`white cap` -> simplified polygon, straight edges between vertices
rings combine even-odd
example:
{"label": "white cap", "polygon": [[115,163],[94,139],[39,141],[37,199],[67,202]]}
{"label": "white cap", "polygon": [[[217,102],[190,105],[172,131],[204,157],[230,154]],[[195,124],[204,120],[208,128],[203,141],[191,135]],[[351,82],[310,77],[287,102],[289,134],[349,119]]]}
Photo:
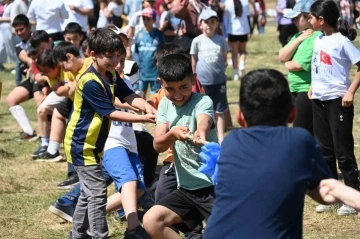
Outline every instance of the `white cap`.
{"label": "white cap", "polygon": [[128,45],[126,46],[132,46],[135,42],[135,40],[134,39],[129,37],[126,32],[122,30],[115,25],[114,24],[110,24],[105,27],[113,31],[118,35],[122,34],[123,35],[128,39]]}
{"label": "white cap", "polygon": [[124,68],[123,73],[124,71],[124,78],[129,80],[131,84],[132,85],[136,84],[139,80],[139,69],[137,64],[135,61],[125,60]]}

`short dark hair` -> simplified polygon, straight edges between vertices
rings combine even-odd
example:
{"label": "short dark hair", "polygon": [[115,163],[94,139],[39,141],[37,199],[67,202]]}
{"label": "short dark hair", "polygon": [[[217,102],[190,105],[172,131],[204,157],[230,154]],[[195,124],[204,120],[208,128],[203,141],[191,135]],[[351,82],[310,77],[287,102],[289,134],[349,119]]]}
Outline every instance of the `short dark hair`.
{"label": "short dark hair", "polygon": [[89,50],[95,52],[95,54],[104,54],[107,52],[112,52],[119,51],[122,53],[126,53],[126,51],[121,39],[120,38],[115,32],[106,28],[100,28],[95,30],[90,34],[90,35],[88,39],[89,45]]}
{"label": "short dark hair", "polygon": [[154,60],[155,62],[159,62],[160,59],[167,55],[172,54],[177,54],[181,53],[185,54],[185,52],[182,47],[175,43],[167,43],[160,45],[157,49],[154,56]]}
{"label": "short dark hair", "polygon": [[53,56],[56,62],[63,61],[67,61],[67,58],[66,54],[69,53],[73,55],[78,58],[80,55],[79,51],[72,43],[68,42],[60,42],[53,50]]}
{"label": "short dark hair", "polygon": [[20,14],[18,15],[13,19],[12,26],[15,27],[23,25],[26,27],[28,27],[30,24],[30,22],[27,16],[23,14]]}
{"label": "short dark hair", "polygon": [[89,46],[88,39],[84,39],[81,45],[82,51],[83,52],[85,52]]}
{"label": "short dark hair", "polygon": [[30,57],[34,57],[32,56],[37,57],[38,53],[37,49],[32,47],[31,45],[27,50],[27,55]]}
{"label": "short dark hair", "polygon": [[55,60],[53,56],[53,50],[49,49],[45,49],[38,57],[36,63],[39,66],[47,67],[51,69],[53,69],[57,66],[57,62]]}
{"label": "short dark hair", "polygon": [[270,69],[258,69],[250,72],[243,77],[240,89],[240,108],[247,122],[248,126],[261,125],[280,126],[285,125],[292,107],[292,100],[288,82],[282,73],[276,70]]}
{"label": "short dark hair", "polygon": [[158,67],[159,73],[160,78],[167,82],[176,82],[181,81],[188,77],[191,78],[193,75],[192,67],[190,57],[189,57],[185,54],[169,54],[160,59]]}
{"label": "short dark hair", "polygon": [[81,27],[78,23],[74,22],[71,22],[67,24],[63,33],[64,35],[67,34],[76,34],[83,35],[83,32]]}
{"label": "short dark hair", "polygon": [[40,44],[44,42],[46,43],[49,42],[50,38],[49,34],[46,31],[42,30],[38,30],[34,32],[33,32],[31,36],[30,41],[31,46],[35,48],[39,47]]}

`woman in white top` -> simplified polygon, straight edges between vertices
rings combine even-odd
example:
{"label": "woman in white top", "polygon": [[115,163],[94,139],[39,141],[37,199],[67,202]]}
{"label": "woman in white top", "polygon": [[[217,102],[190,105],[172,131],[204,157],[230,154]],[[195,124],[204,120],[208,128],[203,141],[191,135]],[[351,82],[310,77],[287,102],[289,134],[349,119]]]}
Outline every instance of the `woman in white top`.
{"label": "woman in white top", "polygon": [[[248,18],[249,8],[249,0],[226,0],[224,6],[225,13],[224,14],[225,20],[227,24],[228,41],[231,49],[233,66],[234,70],[234,81],[239,80],[245,68],[246,52],[246,44],[248,40],[248,35],[250,32],[250,27]],[[240,63],[238,60],[238,55],[240,52]]]}
{"label": "woman in white top", "polygon": [[100,7],[99,16],[97,24],[97,28],[102,28],[106,26],[110,23],[109,19],[106,17],[109,15],[108,12],[108,4],[107,0],[100,0]]}
{"label": "woman in white top", "polygon": [[[354,96],[360,84],[360,52],[352,42],[357,36],[356,30],[351,28],[349,24],[340,18],[339,10],[336,4],[333,0],[317,0],[312,5],[310,9],[311,18],[310,22],[316,30],[323,32],[314,41],[311,70],[311,87],[308,94],[310,99],[312,99],[313,121],[314,136],[319,144],[323,155],[327,162],[333,178],[338,179],[337,163],[343,176],[345,185],[358,190],[360,186],[358,168],[357,162],[354,153],[353,125],[354,111]],[[345,215],[356,214],[356,210],[344,204],[338,210],[338,215]],[[316,207],[316,212],[322,212],[331,210],[330,206],[320,205]],[[350,72],[352,65],[357,65],[357,70],[354,79],[350,81]]]}
{"label": "woman in white top", "polygon": [[4,68],[3,64],[8,61],[11,62],[15,62],[17,57],[16,55],[15,48],[15,38],[13,34],[12,33],[10,21],[11,20],[10,15],[11,8],[12,4],[12,0],[3,0],[4,5],[4,11],[2,17],[0,17],[0,71],[4,69]]}

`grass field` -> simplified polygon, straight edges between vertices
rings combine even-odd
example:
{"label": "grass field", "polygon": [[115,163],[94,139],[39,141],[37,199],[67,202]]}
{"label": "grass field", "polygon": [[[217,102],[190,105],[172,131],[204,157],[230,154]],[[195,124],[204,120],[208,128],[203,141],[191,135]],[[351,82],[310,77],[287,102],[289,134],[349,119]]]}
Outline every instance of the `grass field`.
{"label": "grass field", "polygon": [[[51,164],[34,162],[29,155],[37,149],[39,142],[15,142],[10,139],[18,135],[20,128],[10,114],[5,103],[5,97],[14,87],[14,76],[7,72],[1,72],[0,77],[3,87],[0,105],[0,238],[31,239],[67,238],[72,224],[67,223],[50,213],[47,209],[55,199],[66,192],[57,189],[56,185],[64,179],[67,169],[66,163]],[[305,204],[304,221],[304,238],[310,239],[327,238],[347,238],[351,239],[360,237],[360,221],[355,216],[345,217],[337,216],[336,211],[324,214],[314,213],[315,203],[307,199]],[[253,36],[248,45],[247,71],[259,68],[272,68],[277,69],[286,74],[285,68],[277,61],[277,53],[280,47],[276,35],[276,25],[270,23],[266,30],[266,34],[262,36]],[[238,107],[238,98],[239,82],[228,81],[228,96],[232,115],[234,115]],[[111,238],[122,238],[125,225],[114,221],[112,213],[108,217]],[[360,159],[360,151],[358,146],[360,142],[360,117],[356,113],[354,121],[354,135],[356,147],[356,156]],[[36,128],[36,109],[33,101],[29,101],[23,104],[34,127]],[[357,95],[355,102],[355,113],[359,112],[360,99]],[[109,194],[113,192],[113,187],[109,187]],[[227,73],[232,74],[230,67]],[[233,119],[234,125],[238,124]],[[153,126],[148,126],[152,130]]]}

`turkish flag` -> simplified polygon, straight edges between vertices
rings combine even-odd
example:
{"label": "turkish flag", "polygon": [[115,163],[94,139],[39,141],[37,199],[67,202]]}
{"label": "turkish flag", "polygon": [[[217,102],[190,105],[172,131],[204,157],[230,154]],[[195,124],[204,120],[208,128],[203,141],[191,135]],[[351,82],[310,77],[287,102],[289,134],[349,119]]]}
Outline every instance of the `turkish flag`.
{"label": "turkish flag", "polygon": [[330,55],[322,51],[320,51],[320,61],[324,63],[324,64],[331,65],[332,65],[331,59]]}

